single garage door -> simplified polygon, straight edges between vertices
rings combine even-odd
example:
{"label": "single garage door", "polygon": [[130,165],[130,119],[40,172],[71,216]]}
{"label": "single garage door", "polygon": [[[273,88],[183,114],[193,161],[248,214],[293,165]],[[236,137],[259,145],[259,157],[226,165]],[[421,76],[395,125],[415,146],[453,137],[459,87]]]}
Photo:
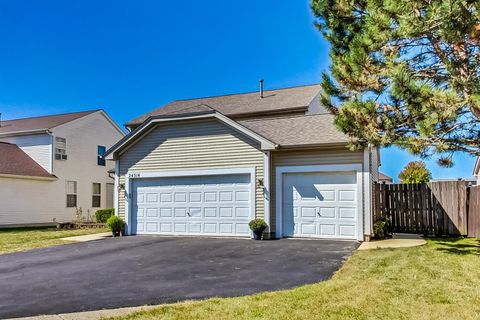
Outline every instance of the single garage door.
{"label": "single garage door", "polygon": [[355,239],[357,226],[357,185],[355,173],[345,173],[286,173],[283,177],[283,235],[287,237],[303,237],[336,238]]}
{"label": "single garage door", "polygon": [[251,186],[250,175],[228,175],[162,178],[138,179],[133,182],[133,196],[132,225],[134,234],[157,234],[235,236],[250,236],[248,224],[251,218]]}

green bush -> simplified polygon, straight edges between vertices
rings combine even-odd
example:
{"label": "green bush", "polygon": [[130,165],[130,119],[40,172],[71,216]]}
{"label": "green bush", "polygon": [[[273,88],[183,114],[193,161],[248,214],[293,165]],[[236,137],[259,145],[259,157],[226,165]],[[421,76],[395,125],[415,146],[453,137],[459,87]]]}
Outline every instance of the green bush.
{"label": "green bush", "polygon": [[385,219],[379,219],[374,223],[373,228],[375,238],[379,239],[383,239],[387,236],[388,232],[389,225],[389,221]]}
{"label": "green bush", "polygon": [[264,220],[262,219],[254,219],[249,222],[249,226],[252,231],[256,234],[261,234],[266,230],[268,226]]}
{"label": "green bush", "polygon": [[118,235],[123,232],[125,225],[125,221],[121,218],[117,216],[114,215],[109,218],[106,223],[114,235]]}
{"label": "green bush", "polygon": [[109,208],[107,209],[102,209],[98,210],[95,212],[96,222],[99,223],[106,223],[109,218],[115,214],[115,212],[113,208]]}

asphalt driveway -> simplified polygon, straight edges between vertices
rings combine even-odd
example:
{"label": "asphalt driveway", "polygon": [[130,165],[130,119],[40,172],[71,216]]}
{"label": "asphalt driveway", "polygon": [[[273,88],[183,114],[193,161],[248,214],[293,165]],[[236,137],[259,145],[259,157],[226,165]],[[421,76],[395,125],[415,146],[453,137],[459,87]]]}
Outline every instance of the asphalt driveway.
{"label": "asphalt driveway", "polygon": [[175,302],[182,300],[245,295],[263,291],[286,289],[327,279],[339,268],[343,261],[359,245],[355,241],[314,240],[293,240],[257,241],[237,239],[190,238],[136,236],[132,237],[113,238],[85,243],[79,243],[10,254],[0,255],[0,318],[7,318],[114,308]]}

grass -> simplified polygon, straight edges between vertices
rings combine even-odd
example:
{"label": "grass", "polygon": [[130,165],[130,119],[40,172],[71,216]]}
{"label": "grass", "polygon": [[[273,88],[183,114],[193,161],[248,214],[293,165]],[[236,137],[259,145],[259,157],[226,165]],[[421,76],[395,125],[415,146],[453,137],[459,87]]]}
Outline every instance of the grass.
{"label": "grass", "polygon": [[63,230],[52,227],[34,227],[30,228],[22,228],[0,229],[0,254],[3,254],[13,252],[64,244],[69,242],[59,239],[65,237],[82,235],[98,233],[107,231],[107,229],[89,229],[67,230]]}
{"label": "grass", "polygon": [[200,301],[190,301],[174,304],[109,319],[122,320],[182,319],[446,319],[480,319],[480,243],[478,239],[436,239],[428,241],[427,245],[419,247],[399,249],[381,249],[356,252],[334,276],[331,280],[290,290],[264,293],[255,295],[235,298],[217,298]]}

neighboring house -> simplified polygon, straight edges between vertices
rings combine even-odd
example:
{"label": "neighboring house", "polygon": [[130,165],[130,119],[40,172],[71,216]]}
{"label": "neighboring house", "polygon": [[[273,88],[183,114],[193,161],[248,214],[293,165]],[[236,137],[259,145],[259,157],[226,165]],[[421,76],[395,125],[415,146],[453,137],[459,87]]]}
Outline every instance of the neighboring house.
{"label": "neighboring house", "polygon": [[474,168],[473,175],[476,179],[476,185],[480,185],[480,157],[477,157],[477,159]]}
{"label": "neighboring house", "polygon": [[381,172],[379,172],[378,181],[380,183],[389,184],[393,184],[393,178]]}
{"label": "neighboring house", "polygon": [[69,221],[74,220],[77,208],[82,208],[83,216],[92,215],[99,208],[113,207],[114,179],[108,175],[107,171],[113,168],[114,164],[104,160],[105,151],[124,136],[123,132],[104,111],[100,110],[89,111],[4,121],[0,122],[0,226],[50,224],[54,221]]}
{"label": "neighboring house", "polygon": [[116,203],[117,213],[126,220],[128,234],[200,235],[221,236],[250,236],[248,222],[254,218],[263,218],[269,226],[268,237],[292,237],[340,238],[363,240],[371,235],[371,201],[372,181],[378,180],[378,153],[376,149],[351,152],[345,146],[350,139],[335,128],[332,115],[321,106],[318,99],[320,86],[312,85],[270,91],[175,101],[131,121],[126,124],[132,131],[107,152],[107,157],[116,161],[116,182],[119,191]]}

